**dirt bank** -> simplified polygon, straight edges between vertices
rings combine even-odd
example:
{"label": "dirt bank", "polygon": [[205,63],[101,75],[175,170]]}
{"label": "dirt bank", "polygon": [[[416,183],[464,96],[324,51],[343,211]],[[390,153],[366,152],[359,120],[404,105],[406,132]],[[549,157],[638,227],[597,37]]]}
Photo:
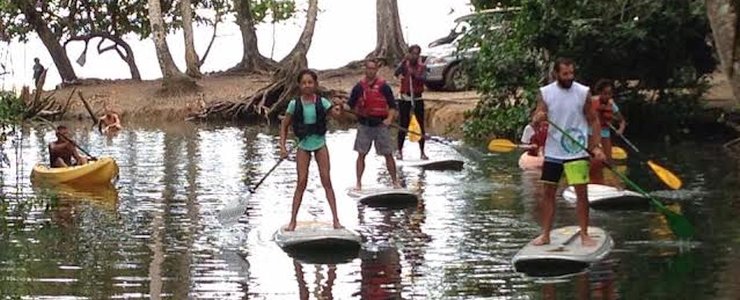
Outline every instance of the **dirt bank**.
{"label": "dirt bank", "polygon": [[[87,80],[82,85],[70,86],[47,92],[48,95],[53,92],[58,101],[64,102],[75,88],[82,93],[96,114],[100,114],[106,104],[120,113],[124,122],[144,122],[152,120],[183,121],[189,112],[196,110],[201,100],[205,103],[227,100],[234,101],[249,96],[260,88],[269,84],[271,80],[270,75],[230,75],[214,74],[196,81],[201,89],[199,93],[176,96],[158,96],[158,91],[161,85],[161,80],[142,81],[122,80],[113,81]],[[427,91],[425,94],[427,114],[427,122],[430,132],[457,135],[463,120],[463,112],[474,107],[479,97],[474,91],[462,92],[439,92]],[[320,76],[320,83],[329,88],[349,91],[362,75],[362,70],[337,73],[333,72],[323,72]],[[88,119],[89,115],[76,95],[65,118],[71,119]],[[397,92],[399,81],[392,76],[392,69],[384,68],[379,72],[393,87]]]}

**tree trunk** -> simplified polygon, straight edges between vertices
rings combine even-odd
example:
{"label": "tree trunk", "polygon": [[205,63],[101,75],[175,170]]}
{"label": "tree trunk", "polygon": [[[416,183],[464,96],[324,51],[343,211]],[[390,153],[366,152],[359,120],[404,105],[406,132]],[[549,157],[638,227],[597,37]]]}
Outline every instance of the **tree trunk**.
{"label": "tree trunk", "polygon": [[258,48],[258,42],[254,25],[251,13],[250,0],[235,0],[234,5],[236,12],[236,21],[241,31],[243,46],[242,60],[234,67],[229,71],[238,72],[244,72],[267,71],[275,69],[275,62],[261,55]]}
{"label": "tree trunk", "polygon": [[191,77],[196,78],[200,78],[202,75],[199,69],[199,59],[194,47],[194,41],[192,13],[192,6],[190,0],[180,0],[180,10],[182,18],[185,47],[186,68],[186,74]]}
{"label": "tree trunk", "polygon": [[723,73],[727,76],[728,82],[732,88],[733,93],[736,106],[740,104],[740,4],[732,0],[706,0],[706,8],[713,34],[714,40],[721,63]]}
{"label": "tree trunk", "polygon": [[213,115],[221,117],[247,119],[259,116],[264,117],[268,122],[276,118],[286,107],[289,99],[298,94],[299,86],[295,79],[298,73],[307,67],[306,55],[311,44],[318,13],[318,0],[309,0],[306,23],[298,41],[292,50],[279,64],[279,68],[273,77],[273,83],[259,90],[251,96],[238,103],[228,102],[220,102],[212,103],[196,118],[208,118]]}
{"label": "tree trunk", "polygon": [[194,88],[195,84],[193,80],[188,77],[178,69],[173,60],[166,41],[166,33],[159,0],[148,0],[149,12],[152,34],[158,60],[162,74],[162,83],[165,91],[176,91],[185,88]]}
{"label": "tree trunk", "polygon": [[407,46],[403,36],[398,9],[397,0],[376,0],[376,49],[366,56],[369,58],[374,58],[382,60],[387,65],[391,65],[401,60],[405,55]]}
{"label": "tree trunk", "polygon": [[46,22],[35,8],[33,4],[26,0],[14,0],[13,2],[23,13],[28,23],[32,25],[47,49],[64,83],[67,83],[76,81],[77,77],[68,57],[65,49],[59,42],[59,38],[55,36],[49,28]]}

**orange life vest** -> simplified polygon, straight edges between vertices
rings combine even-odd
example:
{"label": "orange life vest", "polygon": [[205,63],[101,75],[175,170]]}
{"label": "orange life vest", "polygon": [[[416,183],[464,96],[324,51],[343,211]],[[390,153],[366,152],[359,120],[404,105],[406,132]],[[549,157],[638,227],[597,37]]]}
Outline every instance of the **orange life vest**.
{"label": "orange life vest", "polygon": [[614,115],[613,103],[611,99],[607,99],[606,101],[602,101],[602,97],[599,96],[592,100],[592,106],[595,110],[599,119],[602,128],[609,128],[609,124],[612,122]]}
{"label": "orange life vest", "polygon": [[[410,95],[409,87],[410,85],[409,81],[411,80],[411,84],[413,88],[413,95],[420,95],[424,90],[424,83],[422,79],[420,79],[425,71],[425,67],[420,61],[413,67],[407,59],[404,64],[404,75],[401,81],[400,93]],[[412,78],[412,75],[417,78]]]}
{"label": "orange life vest", "polygon": [[386,118],[388,115],[389,108],[384,95],[382,94],[381,89],[386,82],[380,77],[377,77],[373,82],[369,83],[366,78],[362,79],[360,82],[363,92],[362,98],[360,99],[358,107],[361,114],[368,117]]}

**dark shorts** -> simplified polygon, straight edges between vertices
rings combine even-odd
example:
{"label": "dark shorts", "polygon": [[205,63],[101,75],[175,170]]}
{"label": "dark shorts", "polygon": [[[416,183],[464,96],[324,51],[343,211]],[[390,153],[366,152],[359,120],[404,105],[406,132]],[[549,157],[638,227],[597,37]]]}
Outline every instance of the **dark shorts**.
{"label": "dark shorts", "polygon": [[589,158],[587,157],[568,160],[562,160],[546,157],[542,169],[541,181],[551,184],[558,184],[562,176],[563,172],[565,172],[568,185],[573,185],[586,184],[590,181],[589,174]]}
{"label": "dark shorts", "polygon": [[367,154],[370,150],[371,147],[374,143],[377,155],[391,155],[394,149],[394,147],[391,140],[390,131],[388,127],[384,125],[370,126],[359,124],[357,129],[357,133],[354,146],[354,150],[362,154]]}

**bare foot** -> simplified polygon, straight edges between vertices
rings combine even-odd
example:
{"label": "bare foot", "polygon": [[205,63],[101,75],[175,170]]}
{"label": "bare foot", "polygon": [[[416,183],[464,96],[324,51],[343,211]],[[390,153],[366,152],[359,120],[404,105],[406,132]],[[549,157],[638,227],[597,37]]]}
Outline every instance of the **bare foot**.
{"label": "bare foot", "polygon": [[426,155],[422,153],[421,156],[421,160],[427,160],[429,159]]}
{"label": "bare foot", "polygon": [[581,238],[582,246],[587,247],[593,247],[597,245],[597,241],[587,235],[583,234],[581,234]]}
{"label": "bare foot", "polygon": [[536,238],[532,243],[532,245],[537,246],[547,245],[550,244],[550,239],[549,235],[545,236],[544,234]]}
{"label": "bare foot", "polygon": [[336,229],[342,229],[345,227],[340,224],[339,220],[334,220],[333,223],[333,228]]}
{"label": "bare foot", "polygon": [[403,160],[403,155],[401,151],[398,151],[396,154],[396,159],[399,160]]}
{"label": "bare foot", "polygon": [[355,187],[354,186],[353,191],[357,191],[358,192],[362,190],[362,187],[360,183],[357,183]]}
{"label": "bare foot", "polygon": [[295,221],[291,221],[284,229],[286,231],[294,231],[296,227],[296,223]]}
{"label": "bare foot", "polygon": [[399,182],[394,182],[393,185],[394,188],[397,189],[401,189],[403,188]]}

